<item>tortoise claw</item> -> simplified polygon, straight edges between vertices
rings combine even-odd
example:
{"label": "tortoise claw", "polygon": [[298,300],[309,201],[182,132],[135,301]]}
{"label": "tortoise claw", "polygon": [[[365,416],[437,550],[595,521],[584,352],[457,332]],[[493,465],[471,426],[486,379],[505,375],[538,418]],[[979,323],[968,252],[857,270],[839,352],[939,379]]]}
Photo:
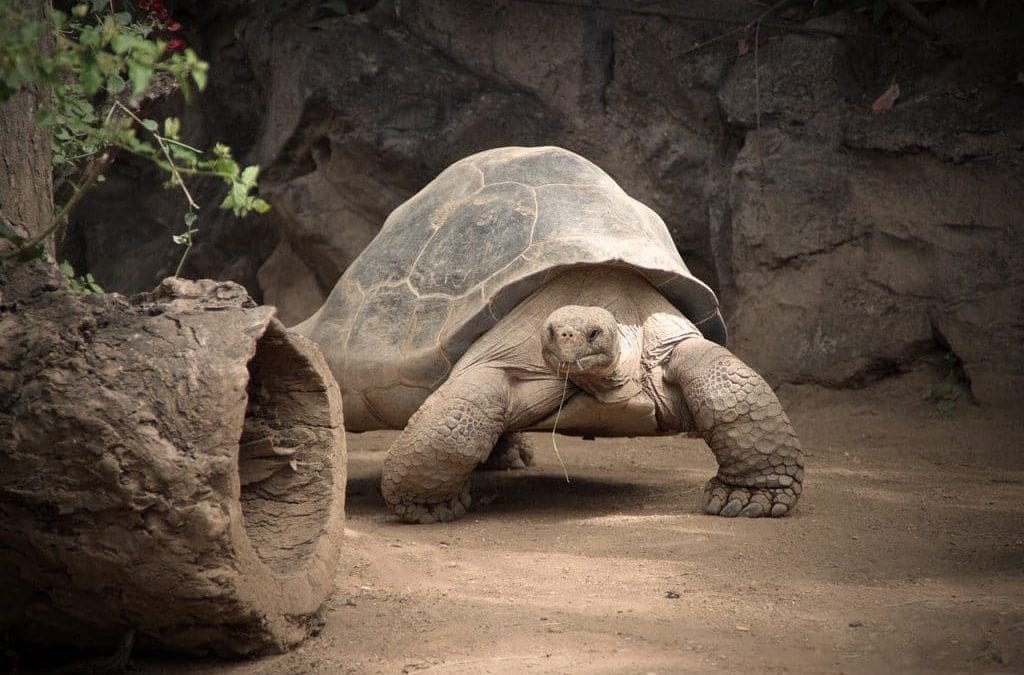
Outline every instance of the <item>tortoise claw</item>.
{"label": "tortoise claw", "polygon": [[436,522],[450,522],[462,517],[468,510],[472,502],[468,487],[466,487],[457,495],[445,501],[427,504],[405,503],[389,504],[390,509],[405,522],[417,524],[428,524]]}
{"label": "tortoise claw", "polygon": [[724,483],[716,477],[707,482],[701,509],[707,514],[728,517],[780,517],[788,514],[799,497],[801,484],[791,482],[791,486],[774,488],[735,486]]}

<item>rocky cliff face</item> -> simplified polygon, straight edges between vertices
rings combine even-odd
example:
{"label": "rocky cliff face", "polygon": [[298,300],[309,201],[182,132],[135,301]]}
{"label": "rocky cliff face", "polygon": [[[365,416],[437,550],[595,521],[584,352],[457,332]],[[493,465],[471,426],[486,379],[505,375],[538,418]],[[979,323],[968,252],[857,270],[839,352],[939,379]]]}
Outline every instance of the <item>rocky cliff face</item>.
{"label": "rocky cliff face", "polygon": [[[367,11],[339,17],[305,3],[243,18],[213,14],[193,17],[215,77],[200,106],[184,119],[197,141],[220,137],[264,168],[262,192],[275,207],[269,216],[244,224],[212,212],[218,196],[211,186],[191,273],[236,279],[278,307],[285,323],[298,322],[318,307],[338,276],[373,236],[389,212],[453,161],[476,151],[503,145],[561,145],[588,157],[664,218],[691,269],[717,289],[723,302],[735,352],[774,380],[856,386],[941,354],[961,363],[979,401],[1018,405],[1024,376],[1024,55],[1021,40],[997,39],[998,29],[1022,18],[1017,2],[945,3],[930,18],[940,37],[926,44],[899,20],[879,27],[860,15],[772,16],[757,30],[735,30],[757,18],[749,3],[712,1],[680,3],[631,3],[632,9],[597,9],[568,1],[404,1],[370,3]],[[130,217],[169,197],[134,174],[113,177],[82,211],[70,240],[101,284],[127,291],[150,286],[173,258],[167,226]],[[873,113],[871,103],[894,83],[901,92],[890,112]]]}

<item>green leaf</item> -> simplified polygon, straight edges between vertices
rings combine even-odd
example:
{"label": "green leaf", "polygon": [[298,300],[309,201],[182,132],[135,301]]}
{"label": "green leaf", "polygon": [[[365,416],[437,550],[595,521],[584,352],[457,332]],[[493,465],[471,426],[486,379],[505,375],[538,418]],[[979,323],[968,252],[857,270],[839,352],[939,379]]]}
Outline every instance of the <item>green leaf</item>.
{"label": "green leaf", "polygon": [[186,104],[188,104],[191,100],[191,88],[187,79],[183,73],[179,72],[175,74],[175,80]]}
{"label": "green leaf", "polygon": [[247,187],[251,188],[255,186],[259,172],[259,166],[249,166],[244,169],[241,174],[240,182]]}
{"label": "green leaf", "polygon": [[196,168],[198,161],[198,157],[195,152],[189,148],[183,146],[176,143],[168,143],[167,145],[174,160],[190,168]]}
{"label": "green leaf", "polygon": [[207,87],[207,74],[205,70],[196,69],[191,72],[192,79],[195,83],[197,88],[202,91]]}
{"label": "green leaf", "polygon": [[48,12],[49,20],[57,29],[61,28],[68,22],[68,17],[66,13],[56,9],[52,9]]}
{"label": "green leaf", "polygon": [[182,245],[188,245],[190,238],[190,234],[186,233],[172,235],[172,240],[175,244]]}
{"label": "green leaf", "polygon": [[159,156],[154,146],[150,143],[146,141],[142,141],[134,137],[131,137],[126,144],[127,148],[134,153],[155,161]]}
{"label": "green leaf", "polygon": [[195,222],[197,218],[197,214],[194,210],[189,210],[184,216],[184,222],[189,229]]}
{"label": "green leaf", "polygon": [[133,60],[128,63],[129,76],[133,86],[133,95],[138,96],[147,89],[153,73],[153,67],[137,61]]}
{"label": "green leaf", "polygon": [[246,185],[238,182],[234,182],[231,188],[231,192],[236,212],[245,202],[249,190]]}
{"label": "green leaf", "polygon": [[109,75],[108,74],[106,88],[109,93],[115,95],[120,93],[126,88],[127,84],[121,75],[115,72]]}
{"label": "green leaf", "polygon": [[203,161],[198,165],[203,169],[219,176],[223,178],[227,181],[233,181],[239,172],[238,165],[230,158],[219,157],[216,159]]}
{"label": "green leaf", "polygon": [[36,122],[40,127],[47,128],[54,126],[57,122],[56,115],[52,108],[47,107],[40,109],[36,116]]}
{"label": "green leaf", "polygon": [[65,260],[60,263],[59,266],[60,271],[69,279],[73,279],[75,275],[73,267],[68,260]]}
{"label": "green leaf", "polygon": [[90,97],[96,94],[102,85],[103,77],[99,67],[94,60],[83,63],[83,67],[79,76],[79,80],[84,94]]}
{"label": "green leaf", "polygon": [[99,31],[93,27],[86,27],[79,33],[78,42],[83,46],[92,49],[96,49],[100,47],[101,39]]}
{"label": "green leaf", "polygon": [[155,120],[149,119],[143,119],[141,123],[144,128],[151,132],[156,133],[159,128],[159,124]]}
{"label": "green leaf", "polygon": [[101,41],[104,46],[111,43],[112,39],[119,33],[119,27],[117,23],[109,14],[103,21],[102,28]]}
{"label": "green leaf", "polygon": [[271,209],[271,205],[263,199],[259,198],[255,198],[253,201],[251,206],[252,210],[260,214],[267,213]]}
{"label": "green leaf", "polygon": [[91,273],[87,273],[84,278],[84,284],[86,292],[94,294],[103,293],[103,289],[96,282]]}
{"label": "green leaf", "polygon": [[164,119],[164,136],[171,139],[178,139],[180,128],[180,122],[178,118],[174,117],[169,117]]}
{"label": "green leaf", "polygon": [[112,50],[117,54],[122,55],[131,50],[133,37],[120,33],[112,38],[110,45]]}

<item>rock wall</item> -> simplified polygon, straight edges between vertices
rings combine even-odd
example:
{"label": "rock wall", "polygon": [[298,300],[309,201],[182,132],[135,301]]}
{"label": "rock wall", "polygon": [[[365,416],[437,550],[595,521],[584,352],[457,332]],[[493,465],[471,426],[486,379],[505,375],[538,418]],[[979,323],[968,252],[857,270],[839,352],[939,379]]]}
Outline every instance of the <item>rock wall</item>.
{"label": "rock wall", "polygon": [[[503,145],[560,144],[591,159],[664,218],[690,268],[720,292],[735,351],[774,381],[813,381],[836,386],[856,385],[911,368],[923,358],[950,353],[960,360],[979,401],[1017,405],[1024,376],[1024,100],[1022,40],[992,38],[1007,24],[1024,25],[1019,2],[941,3],[930,17],[942,43],[927,42],[894,15],[877,24],[859,13],[814,17],[798,12],[768,18],[757,31],[742,29],[764,10],[738,0],[679,3],[607,3],[604,10],[567,0],[365,2],[368,11],[340,17],[308,2],[240,18],[211,11],[190,17],[212,65],[213,85],[185,122],[197,139],[222,138],[263,167],[263,191],[275,210],[249,227],[222,215],[204,215],[191,273],[234,278],[279,307],[282,320],[297,322],[316,309],[341,272],[373,236],[388,213],[450,163],[472,152]],[[139,190],[110,183],[92,202],[90,227],[75,230],[82,251],[110,229],[96,213]],[[117,288],[130,253],[118,262],[89,257],[88,266],[99,280]],[[872,113],[872,101],[895,82],[902,92],[888,114]],[[156,240],[143,228],[118,240],[144,250]]]}

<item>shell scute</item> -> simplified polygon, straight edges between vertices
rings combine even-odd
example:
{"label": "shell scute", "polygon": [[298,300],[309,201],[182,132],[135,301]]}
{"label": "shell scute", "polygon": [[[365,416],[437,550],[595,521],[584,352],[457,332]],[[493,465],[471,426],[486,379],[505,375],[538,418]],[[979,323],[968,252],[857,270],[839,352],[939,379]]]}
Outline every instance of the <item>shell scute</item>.
{"label": "shell scute", "polygon": [[529,247],[532,228],[537,216],[536,201],[531,188],[514,183],[486,186],[464,199],[451,210],[423,248],[422,252],[408,272],[410,284],[420,294],[440,293],[455,296],[462,295],[488,279],[495,270],[505,266]]}

